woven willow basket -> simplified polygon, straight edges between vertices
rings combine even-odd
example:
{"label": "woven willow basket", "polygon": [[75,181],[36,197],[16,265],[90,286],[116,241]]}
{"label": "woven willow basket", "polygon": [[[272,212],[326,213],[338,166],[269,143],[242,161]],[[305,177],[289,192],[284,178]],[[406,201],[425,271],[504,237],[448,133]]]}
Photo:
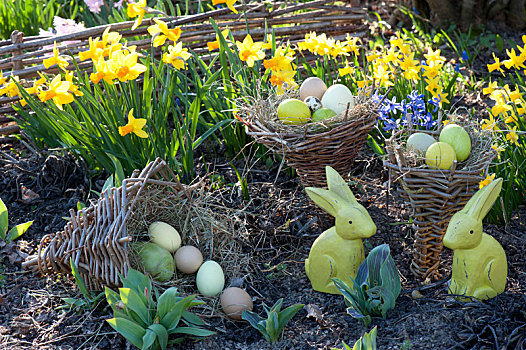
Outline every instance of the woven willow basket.
{"label": "woven willow basket", "polygon": [[[175,175],[163,160],[157,159],[140,172],[136,170],[131,177],[123,181],[122,186],[105,191],[99,199],[77,213],[71,210],[71,219],[62,231],[44,236],[39,245],[37,255],[29,258],[22,266],[46,274],[62,273],[71,274],[70,259],[75,263],[81,276],[90,290],[101,290],[104,286],[117,287],[121,285],[119,274],[126,276],[130,267],[139,268],[129,246],[131,242],[148,240],[147,230],[149,224],[155,221],[163,221],[172,225],[181,233],[183,245],[194,245],[200,249],[205,259],[212,259],[220,263],[229,277],[236,275],[246,262],[241,254],[237,254],[240,250],[226,222],[226,215],[215,214],[201,203],[199,195],[196,195],[198,184],[193,187],[181,184]],[[194,284],[189,280],[184,282],[176,276],[166,284],[177,284],[179,289],[184,290],[185,285]]]}
{"label": "woven willow basket", "polygon": [[431,169],[421,165],[422,161],[409,154],[405,148],[405,142],[410,135],[416,132],[422,132],[430,134],[438,140],[439,130],[432,132],[410,129],[406,129],[395,133],[386,143],[388,158],[383,164],[389,169],[389,177],[391,181],[399,182],[403,190],[402,195],[413,209],[413,229],[415,233],[414,254],[410,269],[418,277],[424,279],[440,279],[441,275],[438,270],[440,263],[440,256],[443,246],[442,240],[451,217],[464,206],[478,189],[480,181],[485,178],[489,166],[497,153],[491,147],[491,137],[478,134],[469,126],[465,126],[471,138],[472,144],[472,150],[468,159],[460,164],[455,160],[451,168],[447,170]]}
{"label": "woven willow basket", "polygon": [[283,157],[289,166],[295,169],[304,187],[310,186],[321,187],[326,187],[326,166],[331,166],[340,174],[344,176],[348,173],[357,154],[363,146],[369,133],[377,123],[377,106],[373,106],[368,98],[359,95],[356,100],[356,106],[339,115],[321,122],[307,124],[300,126],[285,125],[277,119],[277,105],[286,98],[297,98],[296,94],[285,94],[280,96],[271,96],[266,99],[255,99],[239,109],[238,119],[246,126],[248,135],[252,136],[257,142],[263,144],[273,152]]}

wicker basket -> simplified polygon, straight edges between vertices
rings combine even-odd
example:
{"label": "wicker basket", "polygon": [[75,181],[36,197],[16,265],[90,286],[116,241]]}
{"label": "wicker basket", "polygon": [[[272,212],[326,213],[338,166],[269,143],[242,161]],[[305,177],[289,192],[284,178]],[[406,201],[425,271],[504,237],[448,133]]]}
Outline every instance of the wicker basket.
{"label": "wicker basket", "polygon": [[439,130],[432,132],[410,129],[405,129],[394,134],[386,143],[388,156],[388,160],[384,160],[384,164],[389,170],[389,180],[398,181],[403,189],[402,195],[412,207],[413,229],[415,233],[414,254],[410,269],[418,277],[424,279],[440,279],[441,275],[438,270],[440,263],[440,255],[443,246],[442,240],[451,217],[464,206],[478,189],[480,181],[484,179],[490,164],[496,155],[496,151],[491,148],[491,137],[473,137],[474,131],[470,132],[472,141],[472,151],[470,157],[460,165],[455,161],[449,170],[432,169],[415,164],[415,158],[410,156],[405,149],[405,141],[407,137],[416,132],[428,133],[438,139]]}
{"label": "wicker basket", "polygon": [[[83,279],[90,290],[101,290],[104,286],[115,287],[120,286],[119,274],[126,276],[129,267],[139,268],[135,264],[135,258],[128,247],[130,242],[148,240],[147,229],[151,222],[160,220],[169,223],[182,233],[183,245],[191,244],[199,248],[206,259],[213,259],[221,263],[230,276],[235,276],[246,261],[241,261],[243,255],[235,253],[240,250],[228,227],[218,214],[212,214],[208,208],[200,205],[196,188],[181,184],[175,175],[163,160],[157,159],[140,172],[136,171],[131,177],[123,181],[122,186],[105,191],[100,199],[76,213],[71,209],[71,221],[65,226],[63,231],[44,236],[39,245],[37,255],[31,257],[23,264],[24,268],[39,271],[43,274],[71,273],[70,258],[74,261]],[[178,283],[179,289],[185,289],[180,287],[190,283]],[[167,284],[179,282],[173,280]]]}
{"label": "wicker basket", "polygon": [[308,123],[302,126],[293,126],[285,125],[277,120],[277,107],[283,99],[298,96],[285,94],[280,96],[272,96],[263,100],[254,99],[251,103],[239,109],[238,119],[247,127],[247,134],[251,136],[259,143],[263,144],[273,152],[283,157],[289,166],[295,169],[302,184],[306,186],[326,187],[326,166],[331,166],[344,177],[349,171],[353,161],[365,142],[370,131],[375,127],[377,120],[376,106],[372,106],[367,98],[360,97],[357,101],[357,105],[342,114],[321,122],[313,123]]}

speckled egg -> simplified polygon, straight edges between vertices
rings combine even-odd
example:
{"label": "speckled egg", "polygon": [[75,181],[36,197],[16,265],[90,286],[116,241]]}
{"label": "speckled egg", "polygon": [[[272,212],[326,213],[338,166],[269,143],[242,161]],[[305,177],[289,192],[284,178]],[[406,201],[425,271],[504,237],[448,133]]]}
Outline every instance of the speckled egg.
{"label": "speckled egg", "polygon": [[308,96],[304,101],[312,112],[314,112],[319,109],[322,108],[322,104],[319,98],[318,98],[314,96]]}

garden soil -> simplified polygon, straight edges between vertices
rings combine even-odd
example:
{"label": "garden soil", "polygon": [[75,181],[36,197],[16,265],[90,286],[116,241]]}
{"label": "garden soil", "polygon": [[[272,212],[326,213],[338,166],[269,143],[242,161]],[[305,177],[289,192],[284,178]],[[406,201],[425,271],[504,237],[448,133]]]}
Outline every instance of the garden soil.
{"label": "garden soil", "polygon": [[[343,297],[314,292],[304,272],[304,261],[311,245],[318,235],[333,224],[333,219],[318,210],[308,199],[297,178],[288,176],[290,169],[279,172],[280,163],[265,165],[255,157],[239,160],[233,164],[246,175],[250,199],[245,201],[233,168],[227,163],[215,162],[214,175],[224,183],[219,193],[224,205],[241,210],[250,235],[242,242],[243,251],[251,255],[250,273],[242,277],[244,287],[254,299],[254,311],[263,314],[262,304],[271,305],[280,298],[284,298],[284,306],[299,303],[306,305],[287,326],[280,342],[272,345],[266,343],[258,332],[245,322],[233,322],[221,316],[221,312],[207,312],[201,315],[217,334],[201,341],[187,340],[180,349],[321,349],[342,348],[342,340],[351,345],[366,331],[378,325],[378,349],[526,349],[526,208],[521,207],[507,227],[485,224],[485,230],[502,244],[507,254],[509,275],[505,292],[490,301],[460,303],[447,295],[447,281],[450,275],[451,251],[445,250],[442,255],[443,262],[440,269],[443,279],[422,284],[409,272],[413,241],[410,225],[410,210],[400,198],[395,186],[387,192],[387,174],[378,158],[366,149],[360,153],[352,171],[351,186],[358,200],[366,207],[378,228],[376,235],[365,241],[366,251],[382,243],[388,243],[400,273],[403,289],[394,309],[388,313],[386,319],[374,318],[369,329],[347,314]],[[69,155],[38,153],[15,142],[0,146],[0,195],[10,211],[10,226],[34,219],[33,227],[14,244],[0,245],[0,329],[0,349],[130,349],[130,345],[104,321],[112,316],[103,304],[87,313],[56,309],[65,304],[61,298],[80,296],[72,279],[66,275],[40,276],[21,269],[21,263],[29,254],[34,254],[42,236],[62,229],[69,210],[102,188],[104,176],[91,180],[85,166]],[[198,162],[197,172],[208,179],[201,158]]]}

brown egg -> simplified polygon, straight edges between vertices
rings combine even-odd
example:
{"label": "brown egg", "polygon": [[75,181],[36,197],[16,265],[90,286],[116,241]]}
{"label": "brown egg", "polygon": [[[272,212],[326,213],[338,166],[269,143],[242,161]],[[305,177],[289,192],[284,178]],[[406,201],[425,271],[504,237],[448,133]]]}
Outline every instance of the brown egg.
{"label": "brown egg", "polygon": [[197,272],[199,268],[203,262],[203,257],[201,252],[196,247],[192,246],[183,246],[178,249],[175,254],[174,261],[175,259],[176,268],[180,271],[187,274],[191,274]]}
{"label": "brown egg", "polygon": [[300,96],[300,100],[304,101],[308,96],[314,96],[321,100],[327,88],[326,84],[320,78],[314,77],[309,77],[302,83],[299,90]]}
{"label": "brown egg", "polygon": [[253,303],[251,297],[247,292],[240,288],[235,287],[231,287],[224,290],[221,296],[220,300],[223,311],[229,318],[236,320],[242,320],[242,311],[245,310],[252,311],[253,307]]}

